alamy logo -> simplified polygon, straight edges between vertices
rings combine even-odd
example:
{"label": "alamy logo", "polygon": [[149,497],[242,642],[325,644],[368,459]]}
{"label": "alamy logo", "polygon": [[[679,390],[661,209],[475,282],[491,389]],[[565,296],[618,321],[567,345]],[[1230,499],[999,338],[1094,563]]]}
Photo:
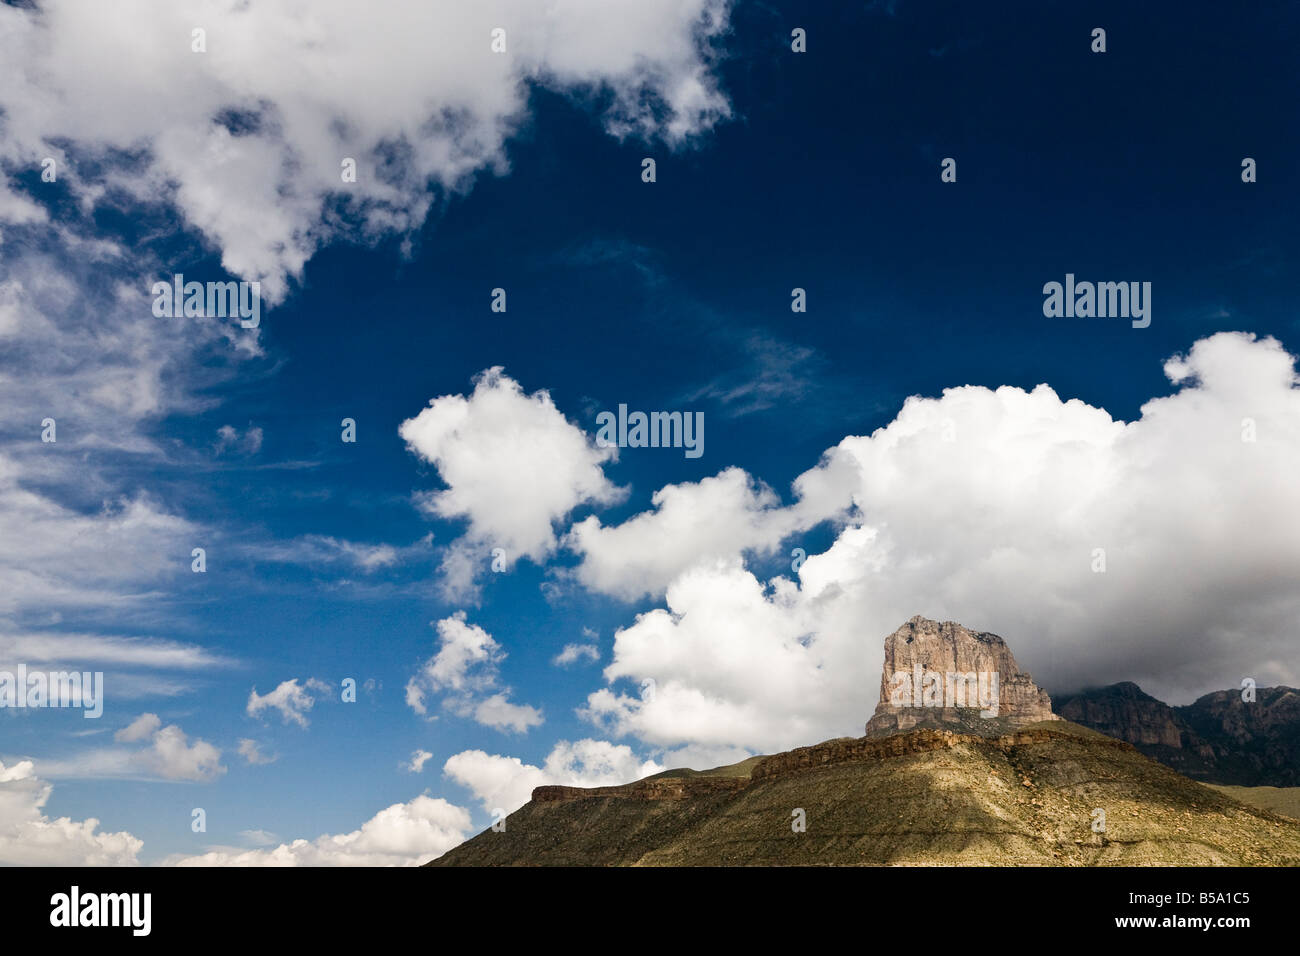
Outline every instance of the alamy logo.
{"label": "alamy logo", "polygon": [[103,672],[53,672],[28,671],[25,664],[19,664],[17,671],[0,670],[0,708],[65,708],[78,707],[86,709],[83,717],[90,719],[101,717],[103,712]]}
{"label": "alamy logo", "polygon": [[980,717],[993,718],[999,715],[999,673],[995,671],[967,672],[943,672],[924,670],[918,663],[911,671],[894,672],[890,694],[891,707],[980,708]]}
{"label": "alamy logo", "polygon": [[1054,280],[1043,285],[1044,300],[1043,313],[1046,318],[1065,317],[1132,318],[1132,328],[1147,328],[1151,321],[1151,282],[1076,282],[1074,274],[1067,273],[1064,285]]}
{"label": "alamy logo", "polygon": [[596,417],[598,428],[596,443],[599,447],[663,447],[684,448],[686,458],[699,458],[703,452],[704,412],[636,412],[628,413],[626,404],[619,404],[617,417],[612,411],[602,411]]}
{"label": "alamy logo", "polygon": [[241,328],[250,329],[257,328],[260,323],[260,282],[231,281],[202,283],[197,281],[186,282],[182,274],[174,274],[172,283],[161,281],[153,283],[150,293],[154,296],[153,315],[160,318],[182,317],[213,318],[239,317]]}
{"label": "alamy logo", "polygon": [[56,927],[130,927],[136,937],[148,936],[151,931],[151,893],[95,893],[81,894],[77,885],[73,885],[68,893],[56,893],[51,898],[50,925]]}

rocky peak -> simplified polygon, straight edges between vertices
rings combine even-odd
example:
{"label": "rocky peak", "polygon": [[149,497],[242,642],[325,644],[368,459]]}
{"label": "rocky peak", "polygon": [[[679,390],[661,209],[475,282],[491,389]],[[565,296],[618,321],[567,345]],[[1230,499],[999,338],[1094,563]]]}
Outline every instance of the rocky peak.
{"label": "rocky peak", "polygon": [[1130,681],[1059,697],[1054,705],[1062,717],[1132,743],[1137,749],[1194,779],[1229,785],[1291,787],[1300,785],[1300,690],[1284,686],[1257,688],[1255,698],[1246,700],[1240,688],[1212,692],[1187,705],[1171,706],[1146,693]]}
{"label": "rocky peak", "polygon": [[998,635],[970,630],[954,622],[935,622],[918,614],[886,638],[879,702],[865,730],[870,737],[905,731],[918,726],[960,728],[968,732],[997,735],[1030,723],[1056,719],[1049,697],[1016,662],[1005,641]]}
{"label": "rocky peak", "polygon": [[1184,744],[1184,728],[1173,708],[1142,691],[1136,683],[1125,681],[1108,687],[1070,696],[1059,701],[1056,710],[1064,718],[1137,745],[1181,748]]}

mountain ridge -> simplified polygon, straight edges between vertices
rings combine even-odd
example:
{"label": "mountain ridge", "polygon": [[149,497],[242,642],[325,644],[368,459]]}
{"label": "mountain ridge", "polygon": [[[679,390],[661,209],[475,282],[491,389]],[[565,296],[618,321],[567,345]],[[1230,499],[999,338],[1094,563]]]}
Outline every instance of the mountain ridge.
{"label": "mountain ridge", "polygon": [[[1300,821],[1251,807],[1150,760],[1128,744],[1059,719],[998,737],[923,728],[881,738],[841,738],[757,760],[748,776],[711,777],[704,774],[643,780],[615,788],[538,787],[528,803],[506,818],[502,831],[488,829],[427,866],[581,865],[1300,865]],[[801,810],[807,823],[804,833],[791,828]],[[1104,831],[1094,830],[1101,809]]]}
{"label": "mountain ridge", "polygon": [[[1232,730],[1238,739],[1289,725],[1293,695],[1264,690],[1269,707],[1246,715],[1223,694],[1205,695],[1205,705],[1188,718],[1129,683],[1053,701],[1018,665],[1002,637],[916,616],[886,637],[879,700],[863,738],[844,737],[707,770],[671,769],[619,787],[542,786],[498,828],[490,828],[426,865],[1300,865],[1300,821],[1244,802],[1181,774],[1143,751],[1177,752],[1189,740],[1202,761],[1216,752],[1191,729],[1193,722]],[[1097,728],[1066,719],[1075,712]],[[1290,806],[1279,794],[1275,806]]]}
{"label": "mountain ridge", "polygon": [[1143,753],[1197,781],[1234,786],[1300,786],[1300,689],[1282,686],[1255,689],[1255,701],[1244,701],[1240,690],[1213,691],[1187,705],[1171,706],[1142,691],[1136,683],[1126,681],[1056,697],[1052,709],[1064,718],[1134,744]]}

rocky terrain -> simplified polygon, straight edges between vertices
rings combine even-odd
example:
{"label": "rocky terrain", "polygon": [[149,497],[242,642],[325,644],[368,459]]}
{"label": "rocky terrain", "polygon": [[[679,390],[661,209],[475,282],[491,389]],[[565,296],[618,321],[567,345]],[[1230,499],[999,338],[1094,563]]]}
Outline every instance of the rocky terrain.
{"label": "rocky terrain", "polygon": [[[884,738],[844,738],[736,765],[732,776],[692,774],[595,789],[543,787],[534,792],[533,800],[507,818],[503,832],[485,831],[429,865],[534,865],[1300,865],[1300,822],[1242,804],[1222,793],[1189,780],[1140,754],[1130,745],[1059,720],[1036,724],[999,738],[923,728]],[[1105,832],[1094,832],[1097,809],[1105,811]],[[800,809],[807,826],[803,833],[792,826]]]}
{"label": "rocky terrain", "polygon": [[1243,701],[1240,690],[1219,691],[1204,696],[1189,705],[1172,707],[1143,692],[1136,684],[1125,682],[1056,699],[1055,711],[1064,718],[1134,744],[1140,751],[1194,779],[1228,785],[1289,787],[1300,786],[1300,691],[1287,687],[1258,688],[1254,702]]}
{"label": "rocky terrain", "polygon": [[[886,638],[879,702],[862,738],[842,738],[705,771],[671,770],[622,786],[591,788],[545,786],[534,789],[531,801],[508,817],[501,832],[489,829],[432,862],[429,866],[484,865],[1300,865],[1300,826],[1289,791],[1204,786],[1164,765],[1248,776],[1268,768],[1295,766],[1297,693],[1285,687],[1262,690],[1256,709],[1243,709],[1239,694],[1211,694],[1187,708],[1170,708],[1129,683],[1071,696],[1057,706],[1018,666],[1005,641],[995,635],[915,617]],[[996,708],[986,692],[977,701],[952,692],[959,675],[982,675],[984,692],[996,685]]]}

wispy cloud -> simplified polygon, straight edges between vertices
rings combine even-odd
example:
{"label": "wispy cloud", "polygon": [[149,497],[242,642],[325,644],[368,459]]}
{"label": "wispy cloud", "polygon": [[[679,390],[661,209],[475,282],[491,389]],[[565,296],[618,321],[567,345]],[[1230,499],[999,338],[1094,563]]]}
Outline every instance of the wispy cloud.
{"label": "wispy cloud", "polygon": [[741,351],[742,360],[739,366],[723,373],[687,396],[686,401],[713,400],[720,404],[726,415],[738,417],[769,409],[779,404],[805,401],[817,387],[817,376],[825,362],[815,349],[783,341],[761,332],[752,332],[743,339]]}

